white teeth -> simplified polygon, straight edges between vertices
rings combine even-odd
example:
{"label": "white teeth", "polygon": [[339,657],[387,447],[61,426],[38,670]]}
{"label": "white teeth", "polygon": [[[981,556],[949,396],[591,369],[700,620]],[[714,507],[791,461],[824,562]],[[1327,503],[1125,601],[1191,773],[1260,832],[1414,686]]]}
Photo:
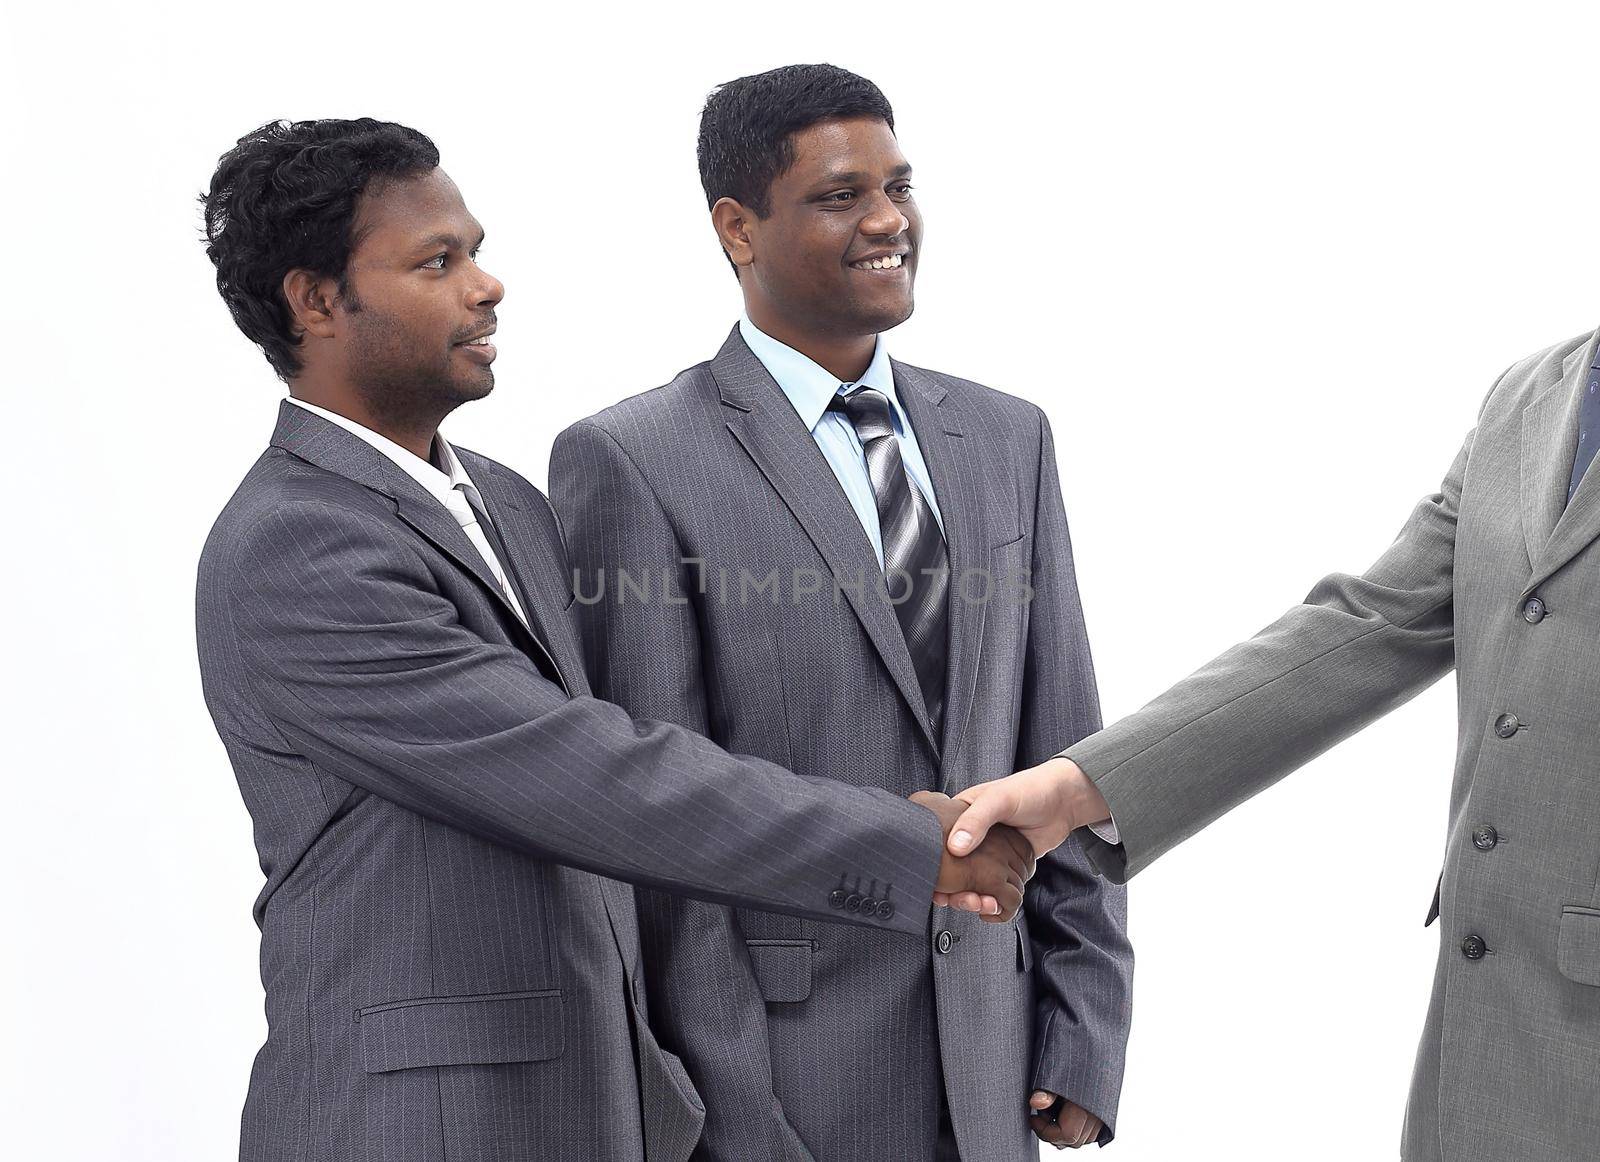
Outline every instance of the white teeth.
{"label": "white teeth", "polygon": [[885,258],[870,260],[853,264],[858,269],[890,270],[900,268],[903,263],[903,255],[896,254]]}

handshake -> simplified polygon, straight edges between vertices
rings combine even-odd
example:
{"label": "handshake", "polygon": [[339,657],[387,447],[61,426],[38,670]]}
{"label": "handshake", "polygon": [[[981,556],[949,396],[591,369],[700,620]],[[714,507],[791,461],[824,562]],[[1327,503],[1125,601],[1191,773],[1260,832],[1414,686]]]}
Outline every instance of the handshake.
{"label": "handshake", "polygon": [[1024,886],[1033,873],[1037,858],[1056,848],[1075,828],[1109,820],[1110,811],[1095,785],[1071,759],[1058,756],[1035,767],[965,789],[954,798],[935,792],[916,792],[910,800],[936,813],[946,840],[933,902],[980,914],[986,922],[1008,922],[1022,905]]}
{"label": "handshake", "polygon": [[950,904],[958,898],[966,902],[964,910],[977,911],[986,922],[1005,922],[1013,918],[1023,903],[1023,888],[1035,869],[1036,857],[1031,844],[1017,831],[1005,825],[996,826],[965,855],[954,855],[949,848],[950,837],[968,804],[936,792],[922,791],[911,795],[911,801],[932,811],[939,817],[945,844],[936,884],[935,903]]}

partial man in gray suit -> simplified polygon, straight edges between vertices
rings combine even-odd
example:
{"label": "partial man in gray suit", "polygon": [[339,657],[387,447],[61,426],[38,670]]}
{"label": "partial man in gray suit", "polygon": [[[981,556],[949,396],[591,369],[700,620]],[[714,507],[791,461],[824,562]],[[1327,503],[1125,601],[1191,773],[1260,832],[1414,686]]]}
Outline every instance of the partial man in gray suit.
{"label": "partial man in gray suit", "polygon": [[1120,883],[1208,823],[1455,669],[1458,683],[1459,738],[1442,873],[1426,922],[1439,919],[1442,937],[1432,997],[1416,1062],[1401,1146],[1405,1162],[1569,1162],[1600,1157],[1600,539],[1600,471],[1590,466],[1600,434],[1600,331],[1556,345],[1516,363],[1497,379],[1439,492],[1421,501],[1389,550],[1364,575],[1329,575],[1298,606],[1129,717],[1030,771],[961,792],[973,804],[950,841],[955,851],[997,819],[1023,826],[1041,853],[1081,825],[1099,825],[1080,834],[1103,873]]}
{"label": "partial man in gray suit", "polygon": [[[704,107],[699,163],[716,233],[737,275],[746,313],[713,359],[564,431],[553,449],[550,491],[565,528],[596,690],[639,715],[680,723],[805,774],[894,791],[951,790],[1037,762],[1101,724],[1049,426],[1038,407],[967,380],[890,360],[880,334],[908,318],[923,229],[887,99],[867,79],[826,65],[786,67],[723,85]],[[1039,1136],[1058,1145],[1111,1140],[1123,1071],[1132,965],[1122,889],[1096,878],[1074,842],[1042,862],[1014,928],[938,908],[916,944],[844,927],[857,898],[877,892],[871,873],[840,879],[838,912],[820,918],[641,892],[646,974],[657,1035],[683,1059],[708,1108],[699,1159],[1035,1159]]]}
{"label": "partial man in gray suit", "polygon": [[512,470],[445,441],[436,427],[457,406],[491,391],[499,284],[475,262],[482,234],[427,138],[403,126],[365,120],[266,124],[222,159],[205,200],[208,247],[227,306],[290,387],[271,442],[219,516],[200,560],[196,623],[204,693],[251,813],[266,883],[256,905],[268,1027],[244,1108],[240,1156],[250,1162],[687,1158],[699,1137],[704,1106],[677,1058],[654,1040],[648,1024],[630,882],[814,918],[841,918],[831,899],[841,881],[876,885],[848,914],[860,934],[920,947],[934,889],[961,880],[997,897],[1000,923],[1019,905],[1032,854],[1016,835],[969,865],[942,859],[942,826],[958,809],[927,795],[931,811],[881,790],[799,777],[759,759],[735,757],[681,727],[638,721],[589,693],[557,524],[545,498]]}

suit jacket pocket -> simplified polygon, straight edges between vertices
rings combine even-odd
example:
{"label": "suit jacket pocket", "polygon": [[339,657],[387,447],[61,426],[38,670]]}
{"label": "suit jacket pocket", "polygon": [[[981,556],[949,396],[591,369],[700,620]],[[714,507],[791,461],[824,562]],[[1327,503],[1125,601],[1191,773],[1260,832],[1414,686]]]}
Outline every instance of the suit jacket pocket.
{"label": "suit jacket pocket", "polygon": [[636,1042],[647,1158],[679,1162],[690,1157],[701,1136],[705,1118],[705,1107],[680,1058],[660,1045],[629,992],[626,997],[631,1013]]}
{"label": "suit jacket pocket", "polygon": [[538,991],[409,999],[363,1008],[357,1014],[365,1072],[376,1073],[431,1066],[532,1062],[559,1057],[565,1048],[561,990]]}
{"label": "suit jacket pocket", "polygon": [[1571,980],[1584,985],[1600,986],[1600,908],[1570,905],[1562,908],[1557,951],[1557,965],[1561,974]]}
{"label": "suit jacket pocket", "polygon": [[754,939],[745,941],[762,999],[769,1003],[793,1003],[806,1000],[811,993],[813,944],[810,939]]}
{"label": "suit jacket pocket", "polygon": [[1031,971],[1033,960],[1030,938],[1026,930],[1021,912],[1014,923],[1017,937],[1017,965],[1019,973]]}

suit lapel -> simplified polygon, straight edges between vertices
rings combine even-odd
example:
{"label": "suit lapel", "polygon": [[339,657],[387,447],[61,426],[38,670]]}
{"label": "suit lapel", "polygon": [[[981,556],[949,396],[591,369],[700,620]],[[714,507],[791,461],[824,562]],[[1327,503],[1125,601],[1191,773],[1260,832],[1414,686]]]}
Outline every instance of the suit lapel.
{"label": "suit lapel", "polygon": [[536,546],[548,543],[544,531],[513,497],[513,489],[502,473],[482,458],[458,448],[457,454],[473,460],[468,467],[498,533],[507,570],[535,630],[550,651],[569,694],[587,693],[587,685],[572,635],[554,631],[566,621],[564,589],[538,583],[542,572],[533,554]]}
{"label": "suit lapel", "polygon": [[981,485],[983,470],[976,438],[965,433],[970,428],[934,375],[893,361],[896,391],[911,421],[939,502],[951,573],[949,593],[949,645],[946,681],[946,710],[943,728],[943,766],[948,770],[958,752],[972,703],[987,601],[966,601],[964,581],[970,581],[975,592],[982,592],[989,564]]}
{"label": "suit lapel", "polygon": [[503,610],[507,619],[532,643],[534,656],[549,659],[553,673],[559,672],[543,642],[524,625],[459,523],[425,488],[371,445],[327,420],[286,401],[280,404],[279,420],[271,443],[306,461],[369,488],[389,498],[401,520],[469,574],[477,578]]}
{"label": "suit lapel", "polygon": [[1577,440],[1578,415],[1582,392],[1600,339],[1600,331],[1564,361],[1562,378],[1524,407],[1521,455],[1521,514],[1532,571],[1524,592],[1529,594],[1600,535],[1600,471],[1588,470],[1569,503],[1566,498]]}
{"label": "suit lapel", "polygon": [[711,364],[729,429],[798,520],[832,573],[909,707],[929,745],[938,751],[915,670],[893,609],[881,591],[882,570],[865,531],[812,436],[768,372],[735,330]]}

